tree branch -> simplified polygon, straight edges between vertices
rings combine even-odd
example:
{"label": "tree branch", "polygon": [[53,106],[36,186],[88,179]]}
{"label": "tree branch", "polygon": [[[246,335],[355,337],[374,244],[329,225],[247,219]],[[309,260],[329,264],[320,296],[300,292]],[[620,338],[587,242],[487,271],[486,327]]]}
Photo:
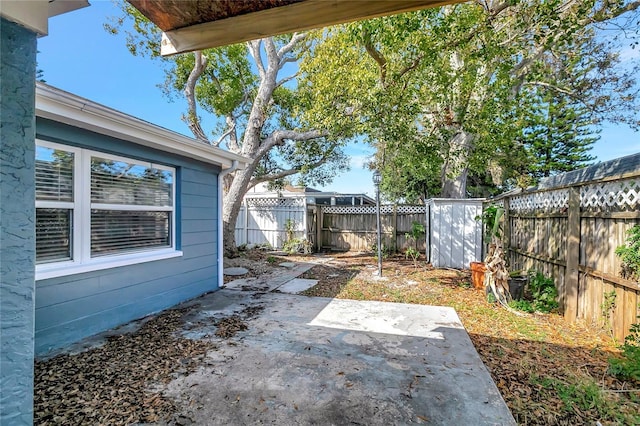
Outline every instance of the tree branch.
{"label": "tree branch", "polygon": [[407,66],[402,70],[400,72],[398,75],[398,78],[402,78],[405,74],[417,68],[421,61],[424,57],[424,53],[415,58],[414,60],[411,64]]}
{"label": "tree branch", "polygon": [[547,88],[551,89],[556,92],[560,93],[565,94],[573,98],[578,98],[575,92],[567,89],[564,89],[555,85],[549,83],[538,81],[528,81],[523,84],[523,85],[534,86],[538,86]]}
{"label": "tree branch", "polygon": [[206,143],[210,143],[203,130],[200,124],[200,120],[197,114],[197,105],[195,97],[195,86],[198,80],[204,71],[208,60],[203,56],[201,51],[194,51],[194,66],[190,73],[185,85],[184,94],[187,100],[188,106],[188,112],[186,117],[183,117],[187,123],[189,128],[194,135],[196,139]]}
{"label": "tree branch", "polygon": [[[283,178],[300,172],[301,167],[293,167],[293,168],[286,170],[257,177],[252,178],[249,184],[249,187],[252,187],[260,183]],[[327,149],[319,160],[306,166],[307,168],[312,169],[319,167],[328,161],[330,157],[334,150],[338,145],[334,144],[331,148]]]}
{"label": "tree branch", "polygon": [[266,154],[273,147],[283,144],[285,140],[304,141],[326,136],[326,133],[318,130],[314,130],[302,132],[291,130],[276,130],[269,135],[262,143],[258,150],[255,158],[260,158]]}
{"label": "tree branch", "polygon": [[282,62],[284,57],[287,53],[291,52],[296,45],[307,37],[307,33],[294,33],[288,43],[281,47],[277,52],[277,56],[280,62]]}
{"label": "tree branch", "polygon": [[611,6],[609,2],[605,1],[599,9],[594,12],[593,17],[593,22],[601,22],[615,18],[619,17],[625,13],[633,11],[640,8],[640,1],[637,1],[629,3],[620,7],[615,8],[610,11],[607,11],[607,6]]}
{"label": "tree branch", "polygon": [[[273,38],[268,37],[260,40],[264,47],[264,52],[266,56],[267,66],[260,74],[260,81],[251,106],[247,121],[247,126],[244,133],[242,148],[242,154],[252,157],[259,148],[261,144],[261,134],[266,118],[269,103],[272,98],[276,85],[276,81],[279,69],[276,47]],[[257,46],[254,43],[249,46]]]}
{"label": "tree branch", "polygon": [[299,74],[298,72],[288,77],[282,79],[276,83],[276,87],[280,87],[281,86],[289,81],[294,80]]}
{"label": "tree branch", "polygon": [[298,58],[293,56],[286,56],[279,61],[279,68],[282,68],[286,63],[293,62],[297,62],[298,60]]}
{"label": "tree branch", "polygon": [[247,44],[250,53],[253,58],[257,68],[261,77],[263,77],[265,73],[265,69],[260,52],[260,47],[262,40],[258,39],[259,40],[254,40],[247,42]]}
{"label": "tree branch", "polygon": [[364,46],[367,52],[374,60],[377,63],[380,70],[380,77],[379,81],[382,86],[386,86],[387,66],[387,61],[381,53],[377,50],[373,44],[370,33],[366,29],[363,34]]}
{"label": "tree branch", "polygon": [[277,173],[274,173],[257,177],[251,179],[247,188],[251,188],[260,183],[274,180],[283,178],[300,172],[300,168],[291,168],[293,169],[284,170]]}
{"label": "tree branch", "polygon": [[[232,142],[231,141],[235,139],[234,134],[235,134],[236,126],[235,120],[229,115],[226,116],[227,129],[218,139],[213,145],[218,147],[226,137],[230,136],[229,150],[233,150],[231,148]],[[236,145],[237,147],[237,140]]]}
{"label": "tree branch", "polygon": [[236,118],[231,112],[225,118],[227,126],[230,130],[229,137],[229,141],[227,145],[229,151],[236,153],[240,153],[240,148],[238,142]]}
{"label": "tree branch", "polygon": [[265,50],[267,58],[267,73],[276,72],[279,68],[279,61],[280,59],[277,53],[275,43],[272,37],[268,37],[263,40],[265,46]]}

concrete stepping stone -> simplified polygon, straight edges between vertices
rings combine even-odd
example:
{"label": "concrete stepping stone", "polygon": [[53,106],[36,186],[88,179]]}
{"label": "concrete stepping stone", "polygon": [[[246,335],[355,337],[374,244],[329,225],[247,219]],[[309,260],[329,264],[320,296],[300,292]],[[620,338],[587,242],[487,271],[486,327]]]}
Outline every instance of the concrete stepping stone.
{"label": "concrete stepping stone", "polygon": [[248,273],[248,269],[241,267],[230,267],[228,268],[224,268],[223,273],[225,274],[223,275],[234,276],[239,276],[244,275]]}
{"label": "concrete stepping stone", "polygon": [[309,279],[295,278],[278,287],[276,290],[283,293],[296,294],[300,293],[314,286],[318,283],[318,280]]}
{"label": "concrete stepping stone", "polygon": [[297,264],[294,262],[284,262],[279,264],[279,266],[286,268],[290,268],[288,269],[294,268]]}

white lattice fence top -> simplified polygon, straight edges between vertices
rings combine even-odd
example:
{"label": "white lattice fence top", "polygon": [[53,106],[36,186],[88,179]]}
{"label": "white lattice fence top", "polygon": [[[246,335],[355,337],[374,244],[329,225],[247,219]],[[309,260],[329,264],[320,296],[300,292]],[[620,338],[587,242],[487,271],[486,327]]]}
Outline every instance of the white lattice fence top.
{"label": "white lattice fence top", "polygon": [[640,203],[640,178],[634,178],[609,182],[604,182],[591,184],[581,187],[580,195],[582,208],[589,209],[619,210],[624,211],[634,210],[638,208]]}
{"label": "white lattice fence top", "polygon": [[282,198],[276,197],[268,198],[264,198],[259,197],[255,198],[249,198],[245,199],[248,206],[253,207],[298,207],[304,205],[304,197]]}
{"label": "white lattice fence top", "polygon": [[[323,213],[332,214],[376,214],[376,206],[326,206],[322,208]],[[422,214],[426,213],[426,206],[397,206],[395,211],[399,214]],[[380,206],[380,214],[392,214],[394,211],[394,206]]]}
{"label": "white lattice fence top", "polygon": [[560,189],[558,190],[529,193],[515,196],[510,199],[509,208],[514,211],[518,212],[533,211],[538,211],[547,212],[556,210],[560,210],[568,206],[569,193],[569,189]]}
{"label": "white lattice fence top", "polygon": [[426,207],[424,206],[398,206],[397,209],[397,213],[406,214],[421,214],[426,213]]}

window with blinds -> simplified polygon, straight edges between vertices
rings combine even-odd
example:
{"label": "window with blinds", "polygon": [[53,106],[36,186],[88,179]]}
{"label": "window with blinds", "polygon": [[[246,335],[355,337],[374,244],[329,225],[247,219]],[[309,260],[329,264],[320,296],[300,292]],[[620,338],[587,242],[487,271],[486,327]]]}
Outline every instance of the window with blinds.
{"label": "window with blinds", "polygon": [[116,160],[99,157],[91,157],[91,255],[96,256],[161,247],[171,247],[171,221],[173,186],[173,176],[172,171],[130,161]]}
{"label": "window with blinds", "polygon": [[37,140],[36,155],[36,259],[39,264],[56,262],[89,263],[91,259],[111,255],[123,255],[144,251],[165,250],[174,246],[174,187],[175,169],[131,159],[119,157]]}
{"label": "window with blinds", "polygon": [[73,260],[72,245],[72,236],[73,212],[75,208],[74,195],[74,170],[76,158],[74,152],[39,145],[36,149],[35,172],[36,188],[36,263],[44,263],[69,260]]}

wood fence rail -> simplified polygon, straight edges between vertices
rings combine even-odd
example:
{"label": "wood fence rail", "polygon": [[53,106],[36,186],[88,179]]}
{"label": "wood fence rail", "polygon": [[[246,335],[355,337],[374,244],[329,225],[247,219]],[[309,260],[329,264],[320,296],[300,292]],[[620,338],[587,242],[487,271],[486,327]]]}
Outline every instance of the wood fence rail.
{"label": "wood fence rail", "polygon": [[[618,341],[623,339],[640,313],[640,284],[621,277],[621,262],[614,249],[625,244],[628,229],[640,222],[640,154],[637,154],[543,180],[537,188],[524,191],[508,193],[487,202],[504,206],[503,234],[505,250],[511,270],[536,270],[553,278],[559,293],[559,303],[567,321],[583,320],[594,325],[610,328]],[[613,299],[613,307],[606,301]]]}
{"label": "wood fence rail", "polygon": [[[321,225],[317,227],[319,250],[352,251],[370,251],[375,246],[377,233],[375,206],[327,206],[320,209],[318,221]],[[426,206],[381,206],[381,223],[382,245],[391,251],[402,251],[416,243],[419,251],[424,253],[426,248],[425,237],[416,242],[409,241],[404,234],[411,232],[414,220],[424,225],[426,218]]]}

